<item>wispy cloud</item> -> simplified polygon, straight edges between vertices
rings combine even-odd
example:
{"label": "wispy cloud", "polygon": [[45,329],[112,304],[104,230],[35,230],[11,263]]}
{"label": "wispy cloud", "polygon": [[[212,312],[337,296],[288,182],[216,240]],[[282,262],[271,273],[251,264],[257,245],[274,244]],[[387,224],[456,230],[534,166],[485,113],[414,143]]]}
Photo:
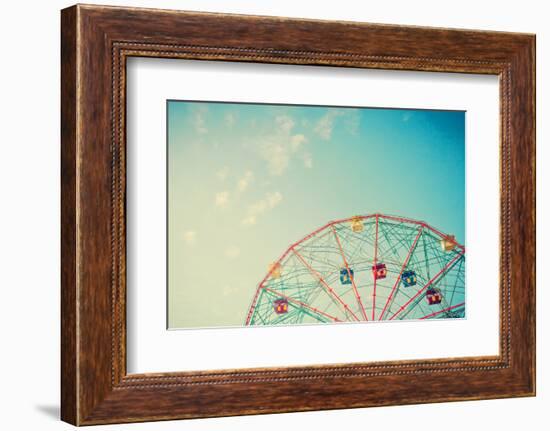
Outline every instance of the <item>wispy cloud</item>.
{"label": "wispy cloud", "polygon": [[238,293],[239,291],[239,289],[230,285],[224,285],[223,288],[223,296],[230,296]]}
{"label": "wispy cloud", "polygon": [[342,115],[341,111],[332,109],[327,111],[327,113],[320,118],[314,126],[314,131],[323,139],[328,141],[331,137],[335,122],[336,117]]}
{"label": "wispy cloud", "polygon": [[252,171],[246,171],[243,176],[243,177],[238,180],[237,187],[239,192],[244,192],[249,186],[252,182],[254,178],[254,175]]}
{"label": "wispy cloud", "polygon": [[360,124],[361,118],[360,111],[357,109],[349,109],[349,108],[345,110],[345,123],[346,129],[349,133],[353,135],[357,135],[359,131]]}
{"label": "wispy cloud", "polygon": [[193,120],[193,124],[197,133],[202,134],[207,134],[208,130],[206,126],[206,115],[208,111],[208,107],[201,105],[195,108],[192,119]]}
{"label": "wispy cloud", "polygon": [[288,147],[288,143],[284,139],[270,140],[265,141],[260,151],[261,156],[265,159],[268,165],[268,170],[271,175],[279,176],[283,174],[289,166],[290,154]]}
{"label": "wispy cloud", "polygon": [[336,120],[341,117],[346,130],[355,136],[358,132],[360,124],[360,115],[359,110],[347,108],[345,109],[329,109],[316,123],[313,130],[318,134],[321,139],[330,140],[334,129],[336,125]]}
{"label": "wispy cloud", "polygon": [[216,193],[215,198],[215,205],[219,207],[224,208],[227,206],[229,199],[229,192],[225,191],[220,192]]}
{"label": "wispy cloud", "polygon": [[237,120],[237,116],[235,113],[231,112],[227,112],[224,117],[225,124],[229,127],[231,127],[235,124]]}
{"label": "wispy cloud", "polygon": [[282,131],[286,133],[290,133],[295,124],[294,120],[289,116],[287,115],[280,115],[276,116],[275,121],[277,125]]}
{"label": "wispy cloud", "polygon": [[242,221],[242,225],[255,225],[258,221],[259,217],[280,204],[283,198],[282,194],[277,191],[272,193],[267,193],[264,198],[260,200],[255,202],[249,206],[247,214]]}
{"label": "wispy cloud", "polygon": [[300,150],[304,143],[308,142],[307,141],[306,137],[302,134],[297,134],[290,137],[290,147],[292,152],[296,152]]}
{"label": "wispy cloud", "polygon": [[260,142],[259,148],[260,156],[266,161],[269,174],[275,176],[280,176],[284,174],[289,166],[291,158],[296,154],[297,156],[302,150],[307,141],[306,135],[300,133],[292,134],[292,130],[295,124],[294,120],[288,115],[280,115],[275,118],[276,130]]}
{"label": "wispy cloud", "polygon": [[241,251],[239,247],[235,246],[231,246],[227,248],[226,247],[225,253],[224,253],[227,258],[231,259],[235,259],[240,256]]}
{"label": "wispy cloud", "polygon": [[248,215],[242,220],[242,224],[246,226],[248,226],[256,224],[257,220],[256,216],[252,215]]}
{"label": "wispy cloud", "polygon": [[217,172],[216,173],[217,178],[222,182],[226,180],[229,174],[229,167],[225,166],[222,168]]}
{"label": "wispy cloud", "polygon": [[306,152],[303,156],[304,167],[308,168],[309,169],[313,168],[313,160],[311,154]]}
{"label": "wispy cloud", "polygon": [[187,245],[193,245],[196,243],[196,239],[197,235],[195,231],[187,231],[183,233],[183,239]]}

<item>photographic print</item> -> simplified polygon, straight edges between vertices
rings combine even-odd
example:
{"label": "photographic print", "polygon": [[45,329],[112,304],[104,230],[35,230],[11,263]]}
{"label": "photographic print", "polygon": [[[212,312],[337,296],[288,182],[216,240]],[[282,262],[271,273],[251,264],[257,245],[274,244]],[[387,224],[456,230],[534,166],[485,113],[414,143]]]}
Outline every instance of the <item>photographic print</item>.
{"label": "photographic print", "polygon": [[357,322],[367,323],[395,321],[464,318],[466,313],[465,276],[465,111],[356,107],[291,105],[168,100],[167,105],[168,329]]}

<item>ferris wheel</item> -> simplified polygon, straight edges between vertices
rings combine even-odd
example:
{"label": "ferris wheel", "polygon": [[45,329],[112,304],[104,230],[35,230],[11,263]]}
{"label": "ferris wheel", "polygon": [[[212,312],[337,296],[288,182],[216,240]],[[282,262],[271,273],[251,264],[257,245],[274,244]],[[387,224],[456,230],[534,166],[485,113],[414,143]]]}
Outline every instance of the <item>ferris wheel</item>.
{"label": "ferris wheel", "polygon": [[245,325],[270,325],[420,319],[463,318],[465,314],[465,247],[457,242],[454,236],[446,234],[424,222],[396,216],[372,214],[329,222],[290,246],[277,261],[270,264],[267,273],[257,288],[245,321]]}

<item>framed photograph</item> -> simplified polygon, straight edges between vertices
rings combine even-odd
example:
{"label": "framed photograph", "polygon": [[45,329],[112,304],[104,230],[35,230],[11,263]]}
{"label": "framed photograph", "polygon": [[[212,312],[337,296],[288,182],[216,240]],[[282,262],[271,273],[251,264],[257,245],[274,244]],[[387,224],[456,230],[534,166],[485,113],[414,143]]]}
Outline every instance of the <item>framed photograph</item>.
{"label": "framed photograph", "polygon": [[62,287],[62,420],[83,425],[528,396],[535,395],[535,35],[81,5],[62,10]]}
{"label": "framed photograph", "polygon": [[[466,267],[465,236],[465,112],[461,111],[228,103],[169,100],[167,104],[168,252],[168,329],[249,325],[273,325],[465,318]],[[447,234],[423,221],[433,218],[457,234]],[[382,208],[391,214],[374,212]],[[409,218],[412,213],[423,220]]]}

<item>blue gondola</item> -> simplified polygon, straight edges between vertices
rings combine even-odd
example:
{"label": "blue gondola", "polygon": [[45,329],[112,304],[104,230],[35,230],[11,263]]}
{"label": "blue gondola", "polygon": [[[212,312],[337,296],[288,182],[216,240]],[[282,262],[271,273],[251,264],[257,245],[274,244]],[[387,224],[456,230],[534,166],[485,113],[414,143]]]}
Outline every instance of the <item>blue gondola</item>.
{"label": "blue gondola", "polygon": [[409,287],[413,286],[417,284],[417,277],[415,271],[409,270],[402,272],[401,278],[403,283],[405,287]]}
{"label": "blue gondola", "polygon": [[350,268],[348,273],[348,268],[341,268],[340,273],[340,281],[342,285],[351,284],[352,284],[352,280],[354,275],[354,271]]}

